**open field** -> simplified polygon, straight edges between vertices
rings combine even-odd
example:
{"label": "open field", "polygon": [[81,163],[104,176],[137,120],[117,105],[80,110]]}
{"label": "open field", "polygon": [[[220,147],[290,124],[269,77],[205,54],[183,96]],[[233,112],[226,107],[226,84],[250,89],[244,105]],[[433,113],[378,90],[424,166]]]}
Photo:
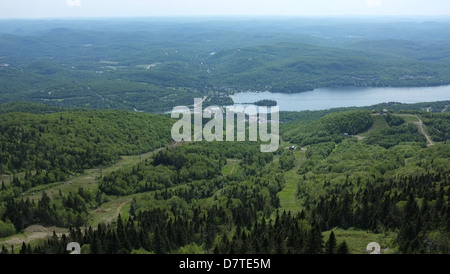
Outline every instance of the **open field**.
{"label": "open field", "polygon": [[223,165],[222,173],[224,176],[229,175],[230,175],[237,172],[239,168],[239,164],[241,161],[242,160],[232,159],[227,159],[227,163],[224,167]]}
{"label": "open field", "polygon": [[[366,251],[367,245],[372,242],[376,242],[380,244],[382,254],[391,254],[396,252],[391,248],[392,242],[395,237],[393,233],[382,234],[384,233],[377,234],[365,231],[359,230],[350,229],[346,230],[338,228],[333,229],[333,231],[338,240],[338,244],[343,241],[345,241],[349,248],[350,254],[367,254],[371,252]],[[324,240],[327,241],[331,232],[332,231],[327,231],[323,233]]]}
{"label": "open field", "polygon": [[284,188],[277,194],[280,200],[281,206],[281,210],[291,211],[293,213],[298,213],[301,209],[298,204],[297,195],[296,197],[300,176],[297,172],[300,166],[304,163],[305,159],[305,152],[300,150],[295,150],[294,154],[295,158],[295,166],[291,169],[284,173],[286,184]]}
{"label": "open field", "polygon": [[371,135],[372,133],[377,132],[383,129],[384,128],[388,127],[388,125],[384,117],[380,115],[373,115],[373,124],[371,128],[365,132],[359,134],[358,136],[365,137],[367,137]]}

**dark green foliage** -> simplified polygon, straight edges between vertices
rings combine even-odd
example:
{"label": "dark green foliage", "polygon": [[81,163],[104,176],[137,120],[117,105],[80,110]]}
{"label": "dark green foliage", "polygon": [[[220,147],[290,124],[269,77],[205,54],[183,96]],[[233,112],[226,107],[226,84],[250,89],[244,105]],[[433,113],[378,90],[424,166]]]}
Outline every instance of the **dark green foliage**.
{"label": "dark green foliage", "polygon": [[[220,226],[217,222],[218,218],[212,218],[207,216],[226,216],[226,210],[222,207],[215,206],[205,211],[198,207],[194,206],[190,209],[195,213],[202,213],[200,218],[196,217],[190,218],[181,214],[175,210],[168,211],[176,217],[169,219],[164,211],[157,209],[150,211],[143,211],[135,218],[124,221],[118,218],[116,224],[106,226],[101,223],[95,231],[92,227],[86,228],[82,233],[80,229],[71,228],[68,236],[64,235],[61,239],[51,238],[42,246],[38,246],[33,249],[24,244],[21,250],[21,254],[54,254],[65,253],[65,247],[69,241],[74,241],[84,245],[89,245],[91,254],[112,254],[129,253],[133,250],[143,249],[160,254],[169,253],[189,243],[200,243],[210,238],[211,245],[217,254],[301,254],[306,251],[310,253],[313,249],[308,247],[307,235],[316,235],[315,248],[322,246],[319,234],[313,229],[308,229],[298,225],[303,221],[300,217],[284,213],[278,216],[275,222],[268,222],[264,220],[255,222],[253,226],[238,226],[232,236],[219,232]],[[215,238],[216,244],[211,244]]]}
{"label": "dark green foliage", "polygon": [[280,166],[283,171],[286,171],[292,169],[295,165],[295,159],[294,155],[292,151],[287,151],[289,152],[284,152],[282,156],[281,156],[279,160]]}
{"label": "dark green foliage", "polygon": [[[0,173],[12,174],[10,182],[2,182],[0,204],[0,235],[8,236],[36,223],[70,228],[69,235],[59,238],[54,235],[35,247],[23,243],[20,253],[67,253],[65,247],[69,241],[76,241],[95,254],[129,253],[138,249],[159,253],[172,253],[192,243],[206,253],[267,254],[306,253],[348,254],[349,249],[345,241],[339,243],[333,232],[325,243],[321,232],[337,227],[369,230],[374,232],[393,231],[397,234],[395,246],[400,253],[448,253],[450,238],[449,145],[440,143],[426,149],[426,141],[415,125],[391,114],[384,116],[389,127],[373,132],[362,142],[350,137],[368,130],[374,122],[370,111],[414,109],[423,119],[426,129],[437,143],[449,140],[449,115],[419,112],[430,105],[433,112],[445,110],[447,102],[408,105],[391,103],[362,108],[281,114],[283,139],[308,148],[299,170],[298,201],[304,210],[300,213],[280,212],[280,199],[277,195],[285,185],[283,172],[295,167],[296,159],[291,151],[278,152],[279,164],[272,163],[274,154],[259,152],[259,144],[242,142],[196,143],[161,150],[139,164],[112,172],[102,178],[94,191],[79,190],[75,193],[50,197],[45,191],[38,201],[20,197],[21,193],[36,186],[66,180],[69,176],[85,169],[111,164],[121,155],[147,152],[166,145],[170,140],[171,120],[166,117],[120,111],[62,110],[61,106],[123,109],[152,112],[164,112],[176,105],[192,105],[193,98],[207,96],[204,105],[232,105],[230,94],[245,89],[291,92],[331,86],[411,86],[444,84],[449,82],[448,35],[439,35],[441,40],[429,45],[424,31],[414,34],[416,42],[385,39],[385,34],[374,34],[374,41],[344,39],[342,33],[333,34],[335,42],[292,34],[279,34],[275,31],[252,35],[246,30],[239,32],[215,32],[215,28],[187,31],[156,24],[158,28],[131,34],[126,27],[111,33],[109,25],[90,31],[59,29],[24,35],[2,34],[0,45],[6,61],[14,65],[0,68],[0,101],[9,103],[0,106]],[[120,216],[112,223],[89,227],[90,213],[110,197],[134,194],[127,219]],[[221,170],[230,158],[239,163],[234,173],[223,175]],[[33,103],[15,103],[20,100],[43,102],[50,106]],[[256,104],[267,105],[274,102],[264,101]],[[387,52],[379,51],[389,44]]]}
{"label": "dark green foliage", "polygon": [[382,130],[378,133],[375,133],[365,140],[366,143],[372,145],[378,145],[383,147],[388,148],[395,146],[402,143],[416,143],[426,146],[426,138],[421,134],[416,126],[412,124],[404,124],[399,126],[387,128]]}
{"label": "dark green foliage", "polygon": [[[388,22],[356,22],[352,20],[286,19],[272,20],[252,20],[199,22],[175,19],[170,23],[151,20],[125,20],[118,23],[104,20],[88,21],[59,21],[57,29],[50,21],[28,21],[2,22],[0,45],[3,57],[0,69],[0,102],[31,101],[58,107],[85,107],[101,109],[135,109],[154,113],[169,111],[176,105],[192,105],[193,98],[209,97],[205,104],[231,104],[227,96],[236,91],[253,90],[293,93],[312,90],[321,87],[437,86],[450,83],[448,22],[438,22],[425,26],[422,22],[400,25]],[[358,39],[349,37],[349,32],[364,36]],[[320,38],[317,34],[317,25],[321,25]]]}
{"label": "dark green foliage", "polygon": [[335,254],[337,250],[337,241],[335,235],[333,231],[331,231],[330,235],[326,243],[325,244],[325,254]]}
{"label": "dark green foliage", "polygon": [[440,142],[446,141],[450,140],[450,113],[433,114],[425,113],[421,115],[424,117],[424,123],[427,127],[427,129],[433,141]]}
{"label": "dark green foliage", "polygon": [[[282,189],[283,179],[274,169],[261,169],[266,163],[261,161],[257,174],[249,176],[243,175],[244,180],[234,181],[225,180],[226,185],[223,189],[224,178],[219,177],[211,180],[194,181],[181,187],[155,191],[155,201],[166,201],[170,203],[169,207],[151,207],[152,209],[139,208],[139,201],[134,201],[135,216],[123,221],[119,215],[116,223],[112,225],[99,224],[98,229],[87,228],[83,233],[77,228],[71,228],[69,236],[64,239],[78,242],[82,245],[89,245],[91,254],[106,254],[127,253],[140,248],[157,253],[170,253],[190,243],[205,244],[206,249],[218,253],[255,254],[296,253],[313,252],[313,248],[309,249],[305,237],[311,233],[315,235],[314,245],[320,245],[317,227],[311,232],[307,225],[302,225],[304,214],[293,216],[289,213],[277,214],[275,221],[266,221],[279,204],[276,194]],[[43,246],[38,246],[31,253],[55,253],[64,252],[61,241],[51,239]],[[194,144],[184,147],[179,147],[180,151],[194,151],[206,148],[203,146]],[[211,198],[219,193],[221,198],[212,200]],[[158,156],[162,162],[165,158],[163,153]],[[51,202],[45,199],[39,204],[45,204]],[[26,246],[23,252],[30,252]],[[208,149],[204,152],[214,152]],[[80,196],[85,192],[79,191]],[[208,199],[208,203],[201,202]],[[222,187],[221,193],[217,191]],[[192,156],[187,155],[187,160]]]}
{"label": "dark green foliage", "polygon": [[6,208],[0,217],[1,222],[7,226],[7,233],[12,234],[8,225],[10,221],[14,226],[15,230],[19,231],[29,225],[36,223],[61,226],[83,226],[87,221],[89,209],[100,204],[104,201],[101,193],[89,193],[80,189],[78,193],[64,196],[60,193],[57,199],[52,199],[44,192],[41,200],[36,203],[27,199],[23,200],[13,199],[19,197],[24,192],[35,186],[65,181],[74,173],[81,172],[85,169],[111,164],[121,155],[142,153],[152,150],[164,145],[170,141],[170,127],[173,121],[164,117],[120,111],[65,111],[57,113],[45,114],[8,113],[0,116],[0,137],[2,149],[0,153],[0,173],[13,173],[25,171],[24,179],[13,176],[10,184],[6,185],[2,182],[0,205]]}
{"label": "dark green foliage", "polygon": [[212,94],[212,95],[207,97],[207,98],[203,103],[203,107],[212,106],[230,106],[234,104],[234,101],[230,97],[225,94]]}
{"label": "dark green foliage", "polygon": [[385,119],[389,126],[393,127],[395,126],[399,126],[406,122],[405,121],[405,120],[398,116],[395,116],[389,113],[385,116]]}
{"label": "dark green foliage", "polygon": [[[405,253],[446,252],[445,246],[441,246],[436,241],[440,241],[431,236],[435,230],[441,230],[445,236],[441,240],[447,241],[450,234],[445,226],[449,204],[445,202],[449,199],[444,189],[450,188],[450,178],[448,174],[438,173],[426,173],[419,176],[408,176],[395,178],[368,183],[364,188],[356,184],[354,190],[347,185],[341,186],[336,186],[333,192],[343,194],[334,194],[329,197],[322,197],[318,202],[313,215],[320,219],[325,227],[354,227],[362,229],[367,229],[378,232],[381,227],[393,230],[398,229],[397,243],[401,253]],[[433,247],[424,247],[431,243]]]}
{"label": "dark green foliage", "polygon": [[327,143],[310,146],[311,152],[307,153],[308,160],[301,166],[298,172],[304,174],[310,171],[319,174],[347,174],[355,172],[367,172],[370,174],[383,174],[389,171],[394,170],[404,165],[404,161],[403,157],[399,152],[391,150],[387,150],[381,147],[365,145],[364,143],[358,142],[354,139],[346,139],[332,150],[333,144]]}
{"label": "dark green foliage", "polygon": [[302,146],[327,142],[339,142],[343,140],[345,135],[352,135],[360,133],[370,128],[373,122],[370,112],[366,111],[348,111],[329,114],[319,119],[319,120],[308,123],[299,122],[294,125],[290,125],[282,128],[282,132],[283,138],[299,145]]}
{"label": "dark green foliage", "polygon": [[338,245],[336,254],[340,254],[342,255],[349,254],[349,249],[347,244],[346,241],[344,241]]}
{"label": "dark green foliage", "polygon": [[70,193],[66,196],[62,196],[51,198],[44,191],[41,198],[37,203],[28,198],[19,200],[9,199],[3,202],[5,209],[1,218],[3,220],[7,220],[7,223],[11,222],[14,226],[15,230],[20,231],[30,225],[38,223],[43,225],[64,227],[73,226],[82,226],[86,224],[88,220],[89,209],[98,205],[94,200],[95,194],[80,188],[76,194]]}
{"label": "dark green foliage", "polygon": [[155,154],[151,161],[147,161],[136,166],[129,170],[122,170],[115,172],[103,177],[100,183],[99,188],[107,194],[124,195],[168,188],[177,185],[202,180],[210,180],[221,176],[222,167],[226,164],[226,158],[242,159],[241,165],[244,173],[233,174],[229,179],[236,179],[240,176],[250,175],[254,175],[267,163],[272,160],[273,154],[259,153],[259,147],[257,143],[241,143],[198,142],[171,149],[165,149]]}
{"label": "dark green foliage", "polygon": [[270,107],[277,106],[277,102],[273,100],[262,100],[252,103],[257,106],[263,106]]}
{"label": "dark green foliage", "polygon": [[[239,89],[268,90],[275,92],[293,93],[311,90],[322,87],[338,87],[395,86],[416,85],[423,82],[429,74],[425,72],[420,77],[417,73],[408,74],[400,64],[414,70],[419,69],[417,60],[403,56],[394,61],[391,55],[385,55],[380,51],[367,53],[364,48],[360,48],[356,51],[335,47],[326,47],[301,43],[291,43],[287,42],[269,45],[225,50],[207,59],[215,66],[214,75],[220,76],[220,82]],[[433,70],[432,77],[441,77],[448,80],[442,72]],[[421,66],[431,66],[434,62],[422,62]],[[443,64],[441,59],[440,64],[448,71],[449,67]],[[433,80],[434,85],[440,85],[439,81]]]}
{"label": "dark green foliage", "polygon": [[314,222],[312,225],[312,228],[307,235],[305,253],[308,254],[319,254],[323,253],[323,239],[322,232],[320,228],[319,224]]}
{"label": "dark green foliage", "polygon": [[0,255],[4,255],[8,254],[9,251],[8,250],[3,244],[2,247],[2,248],[0,252]]}
{"label": "dark green foliage", "polygon": [[358,107],[335,108],[324,110],[310,111],[290,112],[280,111],[280,122],[288,127],[292,127],[293,126],[292,122],[309,122],[317,120],[326,115],[332,113],[354,110],[366,110],[377,114],[381,112],[385,109],[388,111],[390,118],[399,121],[403,118],[391,114],[390,112],[405,113],[412,113],[419,114],[422,116],[427,116],[431,114],[423,111],[430,111],[433,113],[440,113],[436,116],[434,116],[435,119],[439,117],[439,114],[449,112],[450,110],[447,106],[450,106],[450,101],[441,101],[439,102],[431,102],[423,103],[407,104],[396,102],[383,103],[370,106]]}
{"label": "dark green foliage", "polygon": [[331,142],[327,142],[329,143],[322,143],[315,145],[310,145],[306,153],[306,157],[309,159],[324,159],[328,157],[334,149],[335,147],[335,143]]}
{"label": "dark green foliage", "polygon": [[113,163],[119,156],[143,153],[165,145],[171,139],[170,134],[171,120],[164,117],[120,111],[66,111],[62,112],[40,115],[21,113],[8,113],[0,116],[0,139],[2,149],[0,153],[0,174],[36,170],[36,174],[28,178],[32,185],[36,185],[65,180],[68,173],[75,172],[80,172],[84,169]]}
{"label": "dark green foliage", "polygon": [[308,122],[320,119],[320,118],[329,113],[328,111],[310,111],[290,112],[280,111],[280,121],[282,124],[290,125],[292,126],[291,122],[297,122],[299,121]]}
{"label": "dark green foliage", "polygon": [[[33,223],[73,227],[68,236],[58,239],[53,237],[32,249],[25,244],[22,253],[65,253],[64,243],[75,241],[89,248],[90,253],[101,254],[129,253],[140,249],[156,253],[176,253],[192,244],[207,254],[349,254],[349,247],[331,232],[328,239],[323,239],[322,233],[335,227],[360,229],[374,232],[395,231],[397,235],[393,248],[401,253],[447,253],[448,247],[450,222],[448,222],[450,185],[448,158],[449,146],[443,143],[426,148],[412,145],[398,145],[387,148],[344,137],[338,142],[322,142],[310,145],[300,169],[298,198],[304,210],[297,214],[279,211],[280,201],[278,194],[285,186],[284,171],[290,169],[296,160],[293,152],[282,148],[276,154],[280,163],[274,163],[274,154],[259,152],[259,143],[237,142],[192,142],[160,150],[147,159],[129,168],[123,168],[105,175],[98,184],[101,191],[88,191],[80,189],[75,193],[50,197],[46,194],[37,202],[26,199],[4,199],[2,221],[12,223],[17,231]],[[112,224],[99,224],[96,230],[89,227],[82,232],[79,227],[85,227],[91,210],[103,202],[106,195],[127,195],[141,192],[131,202],[128,219],[119,218]],[[341,121],[359,113],[345,112],[333,114],[316,121],[316,127],[325,128],[338,136],[343,125],[349,125]],[[1,197],[10,197],[11,190],[24,184],[26,180],[13,176],[10,183],[4,186]],[[232,174],[222,175],[222,168],[231,159],[240,165]],[[396,130],[408,125],[404,124],[387,128]],[[440,115],[434,114],[426,120],[431,121]],[[91,122],[95,124],[95,117],[90,117]],[[56,119],[62,119],[59,112]]]}
{"label": "dark green foliage", "polygon": [[22,112],[27,113],[42,114],[49,113],[60,112],[64,110],[65,109],[57,107],[53,107],[43,104],[39,103],[25,102],[12,102],[10,103],[5,103],[1,105],[0,106],[0,114],[2,114],[14,112]]}

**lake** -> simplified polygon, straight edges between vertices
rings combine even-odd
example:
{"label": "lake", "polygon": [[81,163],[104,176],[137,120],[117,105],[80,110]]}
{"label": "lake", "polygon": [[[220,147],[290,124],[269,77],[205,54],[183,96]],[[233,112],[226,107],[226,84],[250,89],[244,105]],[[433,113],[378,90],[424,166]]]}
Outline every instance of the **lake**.
{"label": "lake", "polygon": [[277,101],[280,111],[322,110],[326,109],[342,107],[354,107],[369,106],[381,103],[395,102],[412,104],[412,103],[443,101],[450,100],[450,85],[448,86],[426,87],[402,88],[395,88],[391,87],[383,88],[323,88],[312,91],[292,94],[263,92],[243,92],[233,95],[232,98],[236,105],[256,102],[264,99]]}

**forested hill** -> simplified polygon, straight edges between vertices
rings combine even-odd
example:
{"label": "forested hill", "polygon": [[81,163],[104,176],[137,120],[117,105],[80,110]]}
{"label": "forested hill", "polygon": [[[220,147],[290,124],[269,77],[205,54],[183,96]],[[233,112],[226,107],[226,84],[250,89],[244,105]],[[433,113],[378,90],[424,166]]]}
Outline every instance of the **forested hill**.
{"label": "forested hill", "polygon": [[[267,90],[275,92],[294,93],[326,87],[366,87],[440,85],[449,82],[450,66],[446,64],[450,52],[444,49],[440,50],[444,57],[438,58],[431,55],[425,56],[424,52],[417,52],[408,56],[402,55],[386,54],[383,50],[375,51],[373,45],[368,52],[366,46],[359,48],[355,44],[352,49],[319,46],[300,43],[282,43],[274,45],[243,48],[226,50],[216,53],[205,61],[211,70],[212,81],[219,80],[223,85],[232,86],[238,89]],[[388,43],[400,47],[409,47],[409,43]],[[376,44],[381,48],[382,41]]]}
{"label": "forested hill", "polygon": [[426,86],[450,84],[450,75],[448,23],[439,21],[433,24],[378,22],[355,22],[351,20],[312,20],[281,19],[276,21],[244,20],[237,22],[216,20],[201,22],[184,21],[160,22],[151,20],[114,22],[106,21],[2,21],[0,33],[0,102],[31,101],[59,107],[80,107],[137,110],[155,113],[169,111],[175,106],[192,104],[194,98],[208,96],[211,103],[223,102],[223,98],[236,91],[257,90],[268,90],[274,92],[299,92],[327,87],[339,87]]}
{"label": "forested hill", "polygon": [[[282,115],[293,120],[280,126],[283,143],[275,153],[261,153],[258,142],[187,142],[151,151],[168,143],[172,120],[163,116],[121,111],[66,110],[40,114],[10,112],[0,115],[2,173],[8,173],[13,176],[3,176],[0,191],[0,237],[21,238],[30,226],[37,225],[63,230],[44,242],[16,242],[15,253],[64,253],[68,242],[78,242],[85,253],[226,253],[249,254],[296,253],[364,253],[368,242],[379,241],[386,253],[448,253],[450,204],[449,113],[391,112],[384,114],[362,110],[340,111],[324,115],[323,111]],[[2,253],[12,252],[7,238],[1,240]],[[115,161],[120,154],[139,154]],[[429,143],[424,135],[428,134],[434,143]]]}
{"label": "forested hill", "polygon": [[42,114],[58,112],[64,111],[64,108],[56,107],[49,106],[41,103],[25,102],[17,101],[19,102],[13,102],[5,103],[0,105],[0,114],[15,112],[31,113],[36,114]]}
{"label": "forested hill", "polygon": [[[65,110],[57,112],[42,114],[37,114],[18,112],[11,112],[0,115],[0,141],[1,145],[0,174],[13,174],[17,172],[26,172],[36,171],[37,176],[54,178],[49,181],[57,181],[72,172],[80,172],[84,169],[113,163],[120,155],[133,155],[150,151],[166,145],[171,139],[170,131],[173,121],[164,116],[122,111]],[[38,111],[53,110],[38,105],[32,105],[32,109]],[[24,106],[17,106],[18,111]]]}
{"label": "forested hill", "polygon": [[[365,253],[368,242],[378,241],[385,253],[450,253],[450,126],[449,101],[410,105],[388,103],[367,107],[280,114],[280,147],[275,153],[261,153],[260,142],[188,142],[172,143],[171,130],[174,121],[165,114],[175,106],[192,106],[195,98],[204,98],[203,106],[234,104],[229,96],[239,91],[260,90],[290,93],[326,87],[428,86],[450,84],[450,22],[393,22],[386,19],[287,19],[263,21],[241,20],[141,20],[0,20],[0,253],[67,253],[67,242],[79,242],[83,253],[171,253],[278,254]],[[46,239],[30,230],[33,225],[56,231]],[[258,101],[258,105],[275,105],[273,101]]]}

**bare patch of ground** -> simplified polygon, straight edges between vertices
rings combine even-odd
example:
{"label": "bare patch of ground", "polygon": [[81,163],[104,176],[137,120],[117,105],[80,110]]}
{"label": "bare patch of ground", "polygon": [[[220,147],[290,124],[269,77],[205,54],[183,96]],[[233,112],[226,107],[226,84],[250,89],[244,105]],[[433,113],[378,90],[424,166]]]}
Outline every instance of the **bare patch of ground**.
{"label": "bare patch of ground", "polygon": [[24,242],[27,244],[32,241],[40,239],[44,239],[52,236],[54,231],[59,238],[63,234],[68,232],[65,228],[51,227],[43,227],[45,226],[34,224],[36,225],[30,225],[29,227],[25,228],[23,233],[15,235],[0,243],[6,246],[12,246],[10,245],[16,246],[20,245]]}

